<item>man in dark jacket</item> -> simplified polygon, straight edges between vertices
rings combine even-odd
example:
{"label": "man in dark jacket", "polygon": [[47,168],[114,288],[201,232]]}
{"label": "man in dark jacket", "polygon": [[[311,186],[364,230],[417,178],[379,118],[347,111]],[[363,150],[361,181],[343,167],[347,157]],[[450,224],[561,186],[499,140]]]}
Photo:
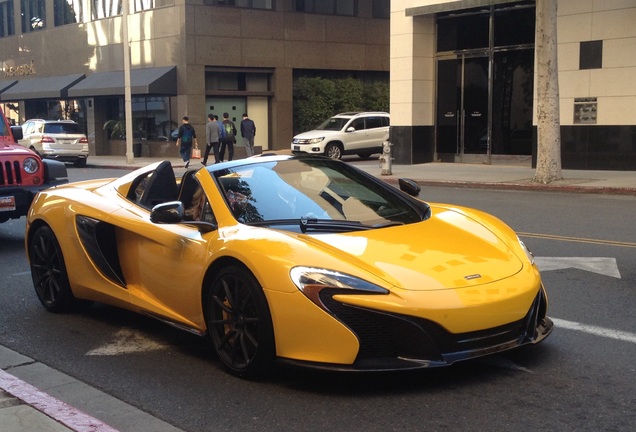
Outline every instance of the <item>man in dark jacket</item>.
{"label": "man in dark jacket", "polygon": [[195,129],[189,122],[189,118],[185,115],[182,120],[182,124],[179,128],[178,133],[178,137],[176,145],[180,148],[180,153],[181,157],[184,162],[184,167],[188,168],[190,161],[191,156],[192,148],[198,148]]}
{"label": "man in dark jacket", "polygon": [[225,137],[221,141],[221,146],[219,156],[220,161],[224,160],[226,146],[229,151],[228,159],[229,161],[233,160],[234,152],[234,145],[236,142],[236,128],[233,122],[229,119],[229,115],[227,112],[223,114],[223,120],[222,124],[225,130]]}
{"label": "man in dark jacket", "polygon": [[256,131],[255,123],[248,116],[245,112],[242,117],[243,119],[241,122],[241,135],[243,138],[246,150],[247,157],[254,156],[254,139]]}

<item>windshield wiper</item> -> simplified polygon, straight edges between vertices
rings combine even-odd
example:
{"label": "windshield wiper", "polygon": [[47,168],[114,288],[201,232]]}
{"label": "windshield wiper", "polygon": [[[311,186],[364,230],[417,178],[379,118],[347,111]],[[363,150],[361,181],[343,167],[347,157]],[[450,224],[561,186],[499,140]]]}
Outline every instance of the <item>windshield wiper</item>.
{"label": "windshield wiper", "polygon": [[309,218],[300,218],[300,226],[301,232],[305,233],[309,230],[313,231],[338,232],[345,232],[357,230],[367,230],[372,229],[375,227],[363,224],[359,221],[358,221],[323,219]]}
{"label": "windshield wiper", "polygon": [[256,221],[247,223],[247,225],[260,226],[287,225],[298,225],[302,233],[309,231],[320,232],[344,232],[368,230],[400,225],[404,224],[403,222],[393,221],[388,221],[373,225],[364,224],[360,221],[338,220],[310,218],[302,218],[298,219],[279,219],[263,221]]}

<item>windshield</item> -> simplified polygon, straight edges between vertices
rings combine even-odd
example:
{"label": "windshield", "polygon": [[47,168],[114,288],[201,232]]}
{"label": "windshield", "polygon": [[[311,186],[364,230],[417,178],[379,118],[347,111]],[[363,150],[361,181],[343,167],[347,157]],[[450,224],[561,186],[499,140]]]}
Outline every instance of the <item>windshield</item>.
{"label": "windshield", "polygon": [[[393,188],[380,182],[375,182],[345,163],[323,159],[290,159],[279,161],[247,165],[218,171],[214,174],[236,219],[242,223],[260,225],[298,225],[302,218],[305,226],[316,226],[319,221],[323,231],[329,229],[328,221],[333,221],[335,226],[356,229],[354,225],[370,228],[422,221],[425,212],[412,201]],[[345,220],[355,224],[342,224]]]}
{"label": "windshield", "polygon": [[348,118],[344,118],[332,117],[327,120],[320,125],[316,130],[327,130],[338,131],[342,129],[349,120]]}

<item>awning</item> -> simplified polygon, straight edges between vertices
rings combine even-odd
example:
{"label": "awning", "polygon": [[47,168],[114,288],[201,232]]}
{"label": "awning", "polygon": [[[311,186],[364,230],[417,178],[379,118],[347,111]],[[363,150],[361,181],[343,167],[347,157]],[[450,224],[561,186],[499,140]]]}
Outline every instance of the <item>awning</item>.
{"label": "awning", "polygon": [[7,89],[13,85],[18,81],[14,80],[11,80],[13,81],[0,81],[0,93]]}
{"label": "awning", "polygon": [[[131,94],[136,95],[145,95],[149,94],[156,95],[176,96],[177,92],[176,67],[174,66],[138,69],[131,70],[130,78]],[[125,94],[124,81],[124,71],[114,71],[110,72],[100,72],[94,73],[75,85],[69,89],[69,97],[119,96]]]}
{"label": "awning", "polygon": [[72,86],[84,78],[85,74],[74,74],[72,75],[47,77],[24,79],[19,80],[12,86],[3,91],[1,95],[0,100],[5,101],[14,101],[32,99],[54,99],[67,98],[67,90]]}
{"label": "awning", "polygon": [[455,0],[427,6],[418,6],[405,9],[405,16],[414,16],[429,15],[437,13],[446,12],[457,11],[465,9],[475,8],[506,3],[514,3],[524,0]]}

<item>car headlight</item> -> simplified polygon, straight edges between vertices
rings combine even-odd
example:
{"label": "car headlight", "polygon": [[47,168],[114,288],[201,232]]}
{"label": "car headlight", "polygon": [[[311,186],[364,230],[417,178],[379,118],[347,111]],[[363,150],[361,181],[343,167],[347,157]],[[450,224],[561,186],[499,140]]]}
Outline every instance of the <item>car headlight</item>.
{"label": "car headlight", "polygon": [[322,142],[324,139],[324,137],[317,137],[319,138],[315,138],[307,140],[307,144],[316,144]]}
{"label": "car headlight", "polygon": [[38,160],[32,157],[28,157],[24,159],[23,164],[23,168],[25,172],[29,174],[33,174],[36,173],[39,169],[39,165]]}
{"label": "car headlight", "polygon": [[319,297],[320,292],[325,289],[335,290],[341,293],[348,294],[389,294],[389,290],[359,278],[334,271],[318,268],[299,266],[291,269],[290,276],[293,282],[303,294],[320,307],[326,309]]}
{"label": "car headlight", "polygon": [[528,249],[523,241],[517,237],[518,240],[529,261],[530,261],[533,266],[534,264],[534,256],[532,252]]}

